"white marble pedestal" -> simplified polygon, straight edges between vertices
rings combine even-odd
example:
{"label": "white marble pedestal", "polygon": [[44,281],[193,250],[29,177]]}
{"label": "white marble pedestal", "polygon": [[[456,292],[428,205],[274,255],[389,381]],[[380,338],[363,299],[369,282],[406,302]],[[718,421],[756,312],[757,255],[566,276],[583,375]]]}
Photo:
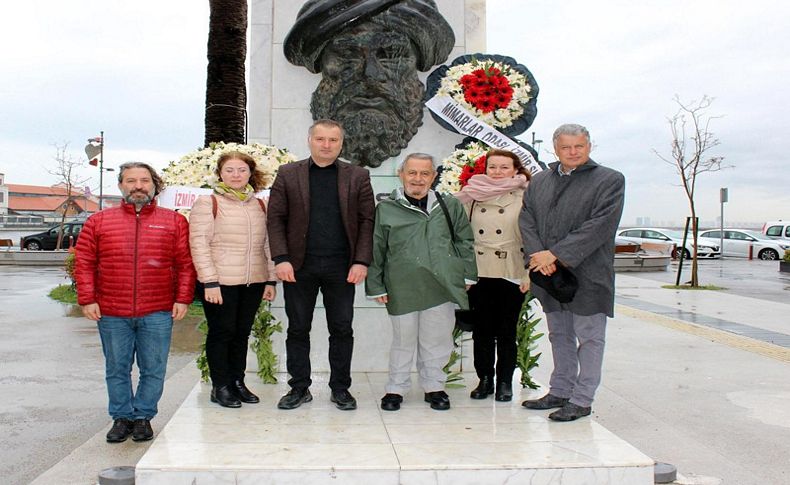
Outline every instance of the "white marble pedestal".
{"label": "white marble pedestal", "polygon": [[[571,423],[553,423],[546,418],[550,411],[532,411],[521,408],[520,401],[543,393],[517,390],[512,403],[470,400],[468,388],[448,390],[453,407],[447,411],[432,411],[415,385],[398,412],[387,412],[379,409],[386,373],[355,373],[352,389],[360,407],[354,411],[340,411],[329,401],[328,374],[314,372],[311,390],[315,400],[291,411],[277,410],[276,401],[287,391],[286,376],[281,376],[279,385],[263,385],[250,375],[249,384],[262,399],[262,403],[229,410],[209,402],[209,385],[199,382],[135,468],[137,485],[273,484],[448,485],[513,483],[518,484],[648,485],[653,483],[653,461],[588,417]],[[474,375],[467,375],[466,383],[476,382]]]}

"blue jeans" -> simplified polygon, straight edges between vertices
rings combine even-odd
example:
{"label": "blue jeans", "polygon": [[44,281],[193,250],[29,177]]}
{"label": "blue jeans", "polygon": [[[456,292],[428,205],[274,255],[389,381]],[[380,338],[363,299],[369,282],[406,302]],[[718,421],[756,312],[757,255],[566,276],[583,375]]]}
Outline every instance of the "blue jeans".
{"label": "blue jeans", "polygon": [[[106,367],[106,379],[109,401],[108,410],[112,419],[152,419],[157,413],[157,404],[162,394],[170,345],[173,322],[171,312],[156,312],[137,318],[129,318],[102,316],[98,323]],[[131,370],[135,355],[140,375],[135,393],[132,388]]]}

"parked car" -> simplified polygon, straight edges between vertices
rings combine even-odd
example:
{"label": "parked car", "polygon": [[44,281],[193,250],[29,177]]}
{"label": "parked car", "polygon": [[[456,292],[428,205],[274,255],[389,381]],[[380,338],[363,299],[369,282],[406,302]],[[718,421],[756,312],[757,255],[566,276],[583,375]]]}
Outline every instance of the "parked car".
{"label": "parked car", "polygon": [[[53,250],[56,248],[60,224],[59,224],[46,231],[27,236],[23,236],[20,240],[20,248],[31,250]],[[61,244],[62,249],[69,248],[72,242],[75,246],[78,238],[84,224],[83,220],[78,222],[69,222],[64,224],[63,240]]]}
{"label": "parked car", "polygon": [[785,221],[780,220],[776,221],[772,221],[766,222],[763,226],[761,233],[773,239],[781,239],[786,241],[790,241],[790,221]]}
{"label": "parked car", "polygon": [[[784,255],[784,251],[790,248],[790,241],[784,242],[780,240],[772,239],[756,231],[740,229],[724,229],[723,246],[723,256],[746,257],[750,257],[750,247],[752,256],[764,260],[777,260]],[[719,240],[721,233],[720,229],[701,232],[701,236]]]}
{"label": "parked car", "polygon": [[[678,248],[684,247],[684,259],[690,259],[693,253],[693,238],[690,232],[688,236],[685,247],[683,245],[683,233],[680,231],[656,228],[631,228],[618,231],[617,236],[623,239],[638,243],[649,242],[655,242],[674,243],[676,248],[672,255],[674,257],[679,257]],[[699,258],[717,258],[721,256],[719,245],[719,241],[700,237],[698,237],[698,249],[697,254]]]}

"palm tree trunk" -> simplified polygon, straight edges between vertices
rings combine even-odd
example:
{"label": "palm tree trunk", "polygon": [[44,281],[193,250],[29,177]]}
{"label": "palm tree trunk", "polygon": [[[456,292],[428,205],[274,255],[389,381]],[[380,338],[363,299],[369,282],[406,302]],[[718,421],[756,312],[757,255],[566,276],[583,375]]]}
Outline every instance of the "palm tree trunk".
{"label": "palm tree trunk", "polygon": [[210,20],[207,50],[208,65],[207,70],[205,119],[205,146],[217,141],[240,143],[245,143],[246,95],[245,62],[246,58],[247,0],[210,0]]}

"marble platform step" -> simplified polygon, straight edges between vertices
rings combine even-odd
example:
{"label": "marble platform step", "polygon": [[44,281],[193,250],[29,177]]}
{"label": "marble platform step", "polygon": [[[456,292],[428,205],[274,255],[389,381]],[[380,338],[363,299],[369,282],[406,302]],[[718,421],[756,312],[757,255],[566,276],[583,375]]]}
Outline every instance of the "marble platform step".
{"label": "marble platform step", "polygon": [[531,411],[520,407],[522,399],[538,397],[543,391],[516,390],[513,402],[500,404],[491,398],[480,401],[468,398],[469,389],[477,382],[474,375],[466,375],[467,388],[448,390],[453,408],[447,411],[431,411],[416,384],[397,413],[378,409],[387,374],[383,373],[354,373],[352,391],[359,403],[356,411],[338,411],[330,401],[326,374],[315,375],[311,391],[315,400],[294,410],[278,410],[275,403],[287,390],[284,374],[277,385],[256,384],[253,375],[248,379],[251,389],[261,397],[262,403],[229,410],[209,402],[210,386],[199,382],[135,468],[137,485],[274,484],[412,485],[519,484],[649,485],[653,483],[653,460],[587,417],[572,423],[554,423],[547,419],[548,411]]}

